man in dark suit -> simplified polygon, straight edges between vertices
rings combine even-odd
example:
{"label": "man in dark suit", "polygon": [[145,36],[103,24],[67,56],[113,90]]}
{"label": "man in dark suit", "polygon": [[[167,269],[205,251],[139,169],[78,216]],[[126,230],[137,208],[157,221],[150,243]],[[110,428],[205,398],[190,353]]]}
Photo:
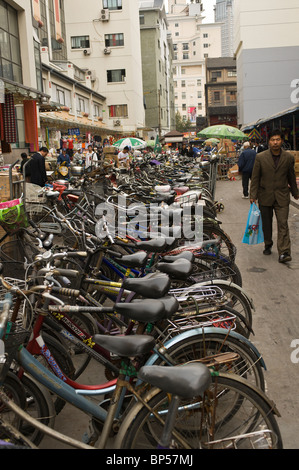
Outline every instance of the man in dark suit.
{"label": "man in dark suit", "polygon": [[243,198],[248,199],[249,197],[249,182],[251,178],[256,156],[256,152],[251,147],[250,142],[245,142],[243,146],[243,150],[239,157],[238,162],[239,172],[242,173]]}
{"label": "man in dark suit", "polygon": [[279,257],[278,261],[281,263],[291,261],[291,245],[288,225],[288,221],[290,198],[290,192],[296,200],[299,197],[294,166],[294,156],[289,152],[282,150],[283,139],[283,135],[280,130],[273,130],[269,137],[269,149],[261,153],[257,154],[251,180],[250,197],[250,202],[252,203],[258,200],[261,213],[263,227],[265,247],[263,253],[270,256],[273,243],[272,236],[273,212],[275,212],[277,223],[277,246]]}
{"label": "man in dark suit", "polygon": [[43,148],[40,148],[39,152],[34,153],[31,157],[30,169],[31,173],[31,183],[44,187],[47,181],[47,178],[45,164],[45,157],[46,157],[48,153],[48,149],[45,147],[41,147]]}

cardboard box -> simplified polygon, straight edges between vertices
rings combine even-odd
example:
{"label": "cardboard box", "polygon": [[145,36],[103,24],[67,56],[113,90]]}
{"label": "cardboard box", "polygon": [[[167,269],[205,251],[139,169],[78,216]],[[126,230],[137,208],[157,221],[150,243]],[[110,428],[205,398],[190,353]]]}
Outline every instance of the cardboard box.
{"label": "cardboard box", "polygon": [[[1,171],[0,172],[0,201],[6,201],[11,199],[10,192],[10,188],[9,171],[7,170],[3,170]],[[16,183],[22,179],[22,175],[16,171],[12,171],[12,182],[17,184],[13,184],[13,195],[12,199],[14,199],[20,197],[22,193],[22,183]]]}

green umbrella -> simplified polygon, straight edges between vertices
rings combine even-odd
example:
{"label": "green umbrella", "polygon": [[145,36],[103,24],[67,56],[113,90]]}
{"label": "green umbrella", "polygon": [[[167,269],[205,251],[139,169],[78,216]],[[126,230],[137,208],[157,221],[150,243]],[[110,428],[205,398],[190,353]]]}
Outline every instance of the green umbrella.
{"label": "green umbrella", "polygon": [[223,139],[240,140],[248,139],[248,136],[238,129],[238,128],[226,125],[214,125],[216,126],[211,126],[204,129],[197,134],[198,137],[202,137],[206,138],[206,139],[210,137]]}
{"label": "green umbrella", "polygon": [[150,140],[146,141],[147,148],[148,147],[154,147],[155,145],[155,140]]}
{"label": "green umbrella", "polygon": [[128,138],[123,138],[114,143],[113,146],[119,149],[120,150],[127,146],[132,149],[138,149],[145,148],[146,146],[146,142],[140,139],[133,137],[126,137]]}
{"label": "green umbrella", "polygon": [[214,138],[210,138],[206,140],[205,141],[204,143],[206,144],[207,143],[217,144],[221,141],[218,139]]}

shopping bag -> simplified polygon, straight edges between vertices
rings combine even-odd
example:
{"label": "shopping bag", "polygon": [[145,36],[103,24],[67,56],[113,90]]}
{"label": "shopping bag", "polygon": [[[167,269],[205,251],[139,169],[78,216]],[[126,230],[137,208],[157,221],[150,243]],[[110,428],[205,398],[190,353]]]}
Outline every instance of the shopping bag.
{"label": "shopping bag", "polygon": [[28,220],[23,203],[21,199],[17,199],[13,200],[0,203],[0,225],[4,228],[7,233],[11,235],[17,232],[21,228],[25,228],[29,226]]}
{"label": "shopping bag", "polygon": [[261,214],[259,209],[254,202],[250,207],[245,231],[242,243],[252,245],[256,245],[264,242],[264,236],[262,227],[262,223]]}

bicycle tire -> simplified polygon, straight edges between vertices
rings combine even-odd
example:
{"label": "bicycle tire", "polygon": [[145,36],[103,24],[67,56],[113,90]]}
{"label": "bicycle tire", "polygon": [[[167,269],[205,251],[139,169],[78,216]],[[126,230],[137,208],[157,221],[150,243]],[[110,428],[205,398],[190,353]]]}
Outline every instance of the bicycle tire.
{"label": "bicycle tire", "polygon": [[[4,392],[11,399],[19,406],[24,410],[26,406],[26,394],[24,388],[19,380],[12,372],[8,372],[5,378],[4,382],[2,386]],[[1,417],[4,417],[6,422],[7,422],[19,430],[21,425],[21,420],[10,408],[5,406],[5,404],[0,401],[0,409]],[[13,440],[13,436],[5,434],[8,431],[0,429],[0,439],[4,440],[8,438]]]}
{"label": "bicycle tire", "polygon": [[[173,365],[177,365],[202,359],[207,357],[211,357],[220,353],[236,353],[239,357],[227,366],[221,365],[220,372],[230,371],[246,379],[251,384],[257,387],[263,391],[265,390],[265,381],[261,359],[250,347],[246,341],[242,341],[226,332],[222,333],[216,332],[206,331],[202,328],[202,332],[191,335],[167,347],[167,357],[171,358]],[[151,365],[163,365],[167,362],[162,358],[158,357]]]}
{"label": "bicycle tire", "polygon": [[[263,393],[251,387],[244,381],[238,378],[221,374],[217,377],[212,377],[212,383],[205,395],[204,400],[200,397],[194,400],[182,400],[174,424],[174,430],[187,442],[187,449],[202,449],[233,448],[231,441],[234,436],[238,436],[234,441],[242,449],[252,448],[250,440],[244,437],[251,433],[255,433],[255,443],[258,448],[283,449],[280,431],[275,416],[273,406]],[[118,435],[115,448],[128,449],[157,449],[163,427],[154,416],[152,411],[143,405],[136,404],[124,421]],[[147,396],[143,397],[150,407],[162,415],[167,413],[170,395],[157,389],[149,391]],[[184,446],[173,433],[172,438],[172,448],[184,450]],[[270,430],[265,438],[266,430]]]}
{"label": "bicycle tire", "polygon": [[[26,412],[36,419],[50,428],[54,428],[56,412],[49,392],[41,385],[26,375],[22,375],[21,382],[25,389],[26,393],[26,399],[27,403],[26,408]],[[37,446],[40,444],[45,434],[23,421],[20,430],[25,437],[26,437]]]}

